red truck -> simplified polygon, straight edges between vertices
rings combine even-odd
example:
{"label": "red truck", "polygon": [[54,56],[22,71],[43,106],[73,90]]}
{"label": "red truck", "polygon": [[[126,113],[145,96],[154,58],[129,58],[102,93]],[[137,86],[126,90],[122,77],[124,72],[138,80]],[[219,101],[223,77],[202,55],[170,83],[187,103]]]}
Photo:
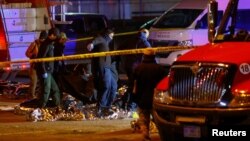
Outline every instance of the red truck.
{"label": "red truck", "polygon": [[209,7],[208,21],[209,25],[209,35],[211,43],[198,47],[187,53],[179,57],[177,61],[171,66],[169,73],[157,86],[155,90],[153,106],[153,114],[154,120],[158,128],[160,136],[162,141],[173,140],[211,140],[219,136],[229,136],[246,137],[250,122],[250,38],[249,29],[248,16],[250,13],[250,8],[247,8],[247,0],[230,0],[218,29],[216,31],[213,24],[216,17],[216,8],[218,3],[214,0],[210,0]]}

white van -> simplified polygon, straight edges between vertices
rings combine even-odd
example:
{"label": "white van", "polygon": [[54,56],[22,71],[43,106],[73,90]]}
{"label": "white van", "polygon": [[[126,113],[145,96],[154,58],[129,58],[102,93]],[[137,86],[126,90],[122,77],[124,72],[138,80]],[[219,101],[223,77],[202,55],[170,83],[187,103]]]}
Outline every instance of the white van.
{"label": "white van", "polygon": [[[202,45],[208,43],[208,33],[207,14],[208,8],[207,8],[209,0],[182,0],[171,8],[162,14],[152,26],[151,25],[149,39],[153,47],[168,46],[191,46]],[[168,53],[158,53],[157,58],[158,63],[166,66],[170,66],[177,58],[179,56],[189,51],[190,50],[184,50]],[[218,10],[219,8],[217,24],[220,20],[228,2],[228,0],[219,0]]]}

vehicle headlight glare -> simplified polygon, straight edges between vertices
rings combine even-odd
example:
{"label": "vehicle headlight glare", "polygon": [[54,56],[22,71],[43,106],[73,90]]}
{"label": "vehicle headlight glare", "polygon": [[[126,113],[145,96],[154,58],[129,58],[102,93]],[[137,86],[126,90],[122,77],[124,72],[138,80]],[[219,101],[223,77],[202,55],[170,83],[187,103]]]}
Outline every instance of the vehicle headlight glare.
{"label": "vehicle headlight glare", "polygon": [[220,103],[221,106],[227,106],[227,103],[222,101]]}

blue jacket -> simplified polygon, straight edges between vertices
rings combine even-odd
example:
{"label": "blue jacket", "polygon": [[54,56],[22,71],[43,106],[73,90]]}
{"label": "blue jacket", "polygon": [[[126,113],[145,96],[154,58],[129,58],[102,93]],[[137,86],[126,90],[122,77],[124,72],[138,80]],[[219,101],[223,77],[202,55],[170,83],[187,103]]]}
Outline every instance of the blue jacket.
{"label": "blue jacket", "polygon": [[136,45],[136,48],[140,49],[138,48],[144,48],[151,47],[151,45],[147,39],[146,34],[144,32],[140,32],[138,38]]}

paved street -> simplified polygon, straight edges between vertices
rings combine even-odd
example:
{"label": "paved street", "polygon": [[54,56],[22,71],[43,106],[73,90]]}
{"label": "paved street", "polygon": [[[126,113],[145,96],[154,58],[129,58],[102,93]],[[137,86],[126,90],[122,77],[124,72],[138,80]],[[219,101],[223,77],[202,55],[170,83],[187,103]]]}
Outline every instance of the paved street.
{"label": "paved street", "polygon": [[[91,120],[81,121],[60,121],[48,122],[44,121],[40,122],[33,122],[27,121],[25,115],[19,115],[15,114],[11,108],[15,105],[21,102],[21,100],[7,99],[0,95],[0,105],[1,109],[6,109],[4,110],[0,110],[0,141],[24,141],[31,140],[42,141],[46,140],[51,141],[78,141],[82,140],[82,141],[86,140],[91,141],[141,141],[139,132],[134,133],[130,125],[130,121],[134,119],[107,120],[97,120],[89,121]],[[160,141],[158,133],[152,133],[152,141]]]}
{"label": "paved street", "polygon": [[[44,121],[36,122],[27,121],[25,115],[18,115],[14,113],[14,107],[24,101],[25,101],[25,98],[14,99],[5,94],[0,94],[0,141],[25,141],[29,140],[42,141],[46,140],[51,141],[85,141],[83,140],[90,141],[141,141],[140,132],[133,132],[130,122],[134,119],[105,120],[97,120],[89,121],[91,120],[79,121],[54,121],[48,122]],[[18,75],[15,77],[15,81],[26,82],[27,77],[25,72],[24,75]],[[152,141],[160,141],[158,133],[152,133]],[[120,75],[121,79],[127,79],[122,75]],[[18,74],[23,74],[22,72]]]}

